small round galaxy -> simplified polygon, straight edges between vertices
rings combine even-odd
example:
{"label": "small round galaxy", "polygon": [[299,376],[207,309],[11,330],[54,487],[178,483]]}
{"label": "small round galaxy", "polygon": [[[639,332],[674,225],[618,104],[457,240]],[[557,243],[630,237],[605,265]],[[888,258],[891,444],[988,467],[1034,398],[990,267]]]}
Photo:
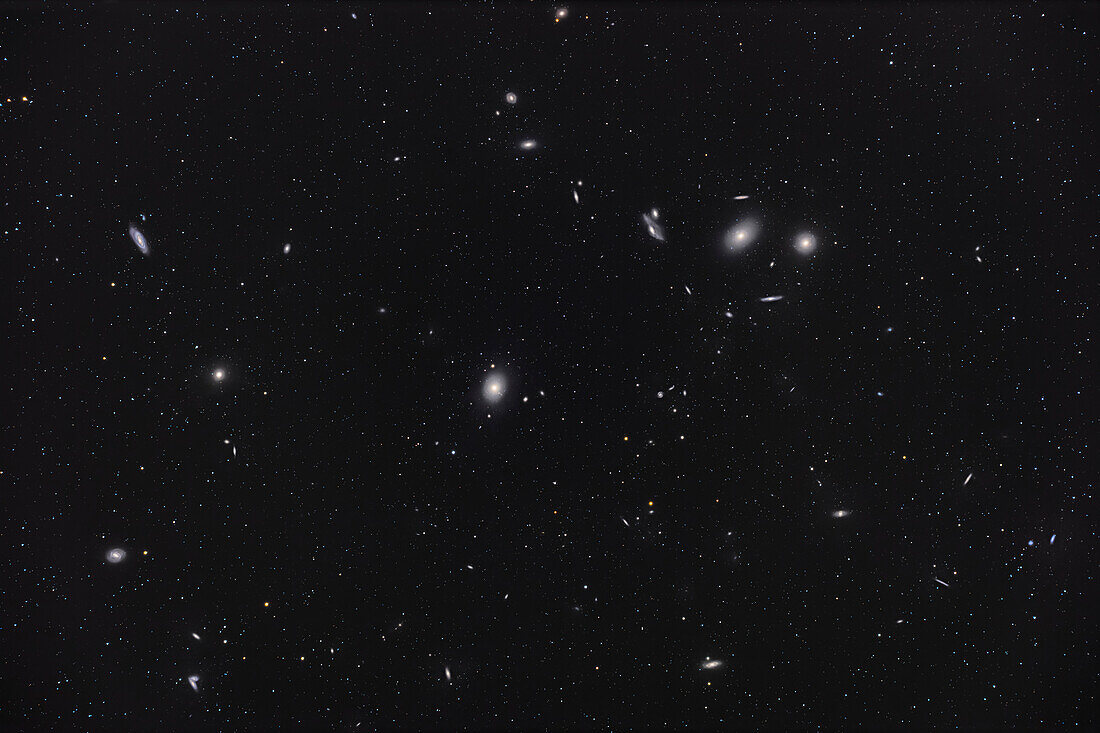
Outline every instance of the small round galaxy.
{"label": "small round galaxy", "polygon": [[220,382],[224,380],[226,376],[226,371],[221,368],[217,368],[213,370],[211,377],[217,382]]}
{"label": "small round galaxy", "polygon": [[517,95],[513,92],[510,91],[505,94],[504,99],[507,104],[513,105],[517,103],[518,99]]}
{"label": "small round galaxy", "polygon": [[125,559],[127,554],[125,550],[121,548],[112,548],[106,553],[106,558],[109,563],[116,564],[120,563]]}
{"label": "small round galaxy", "polygon": [[794,242],[795,249],[802,254],[807,255],[812,254],[817,247],[817,238],[812,234],[808,232],[804,232],[796,235]]}

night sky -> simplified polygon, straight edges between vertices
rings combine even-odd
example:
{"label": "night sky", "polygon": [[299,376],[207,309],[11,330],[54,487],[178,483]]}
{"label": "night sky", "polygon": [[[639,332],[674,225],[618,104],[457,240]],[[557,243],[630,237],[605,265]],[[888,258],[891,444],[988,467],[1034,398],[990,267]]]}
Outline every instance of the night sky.
{"label": "night sky", "polygon": [[2,101],[7,390],[0,728],[5,730],[746,729],[1092,728],[1096,617],[1086,604],[1096,558],[1087,449],[1094,378],[1089,310],[1096,274],[1096,5],[393,4],[5,5]]}

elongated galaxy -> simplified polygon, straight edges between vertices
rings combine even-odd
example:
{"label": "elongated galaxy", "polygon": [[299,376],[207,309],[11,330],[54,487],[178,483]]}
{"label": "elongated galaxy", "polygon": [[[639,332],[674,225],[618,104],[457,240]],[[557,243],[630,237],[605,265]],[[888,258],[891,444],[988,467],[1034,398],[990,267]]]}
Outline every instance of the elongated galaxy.
{"label": "elongated galaxy", "polygon": [[130,224],[128,231],[130,237],[134,244],[136,245],[143,255],[148,256],[151,250],[144,235],[134,224]]}

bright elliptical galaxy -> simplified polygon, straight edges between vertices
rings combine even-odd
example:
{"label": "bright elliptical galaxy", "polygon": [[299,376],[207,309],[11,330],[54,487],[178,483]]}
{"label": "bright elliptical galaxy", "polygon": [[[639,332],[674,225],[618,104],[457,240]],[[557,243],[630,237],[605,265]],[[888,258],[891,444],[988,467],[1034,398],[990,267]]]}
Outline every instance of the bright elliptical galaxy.
{"label": "bright elliptical galaxy", "polygon": [[8,84],[0,99],[7,153],[8,435],[3,655],[10,678],[0,731],[765,730],[1094,729],[1094,614],[1084,598],[1096,563],[1087,449],[1095,399],[1090,343],[1095,246],[1095,4],[293,3],[25,3],[6,6]]}
{"label": "bright elliptical galaxy", "polygon": [[485,400],[490,403],[495,403],[500,401],[504,396],[507,389],[507,382],[505,378],[501,373],[494,371],[486,376],[483,385],[482,392]]}

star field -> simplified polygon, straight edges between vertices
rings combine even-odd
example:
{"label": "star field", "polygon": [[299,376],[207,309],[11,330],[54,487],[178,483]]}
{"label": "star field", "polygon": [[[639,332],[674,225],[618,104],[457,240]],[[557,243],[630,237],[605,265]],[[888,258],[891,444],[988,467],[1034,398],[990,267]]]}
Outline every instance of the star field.
{"label": "star field", "polygon": [[1095,726],[1092,585],[1096,550],[1087,455],[1094,400],[1090,305],[1095,285],[1094,4],[220,4],[8,5],[4,119],[9,358],[2,652],[8,675],[0,731],[1090,729]]}

